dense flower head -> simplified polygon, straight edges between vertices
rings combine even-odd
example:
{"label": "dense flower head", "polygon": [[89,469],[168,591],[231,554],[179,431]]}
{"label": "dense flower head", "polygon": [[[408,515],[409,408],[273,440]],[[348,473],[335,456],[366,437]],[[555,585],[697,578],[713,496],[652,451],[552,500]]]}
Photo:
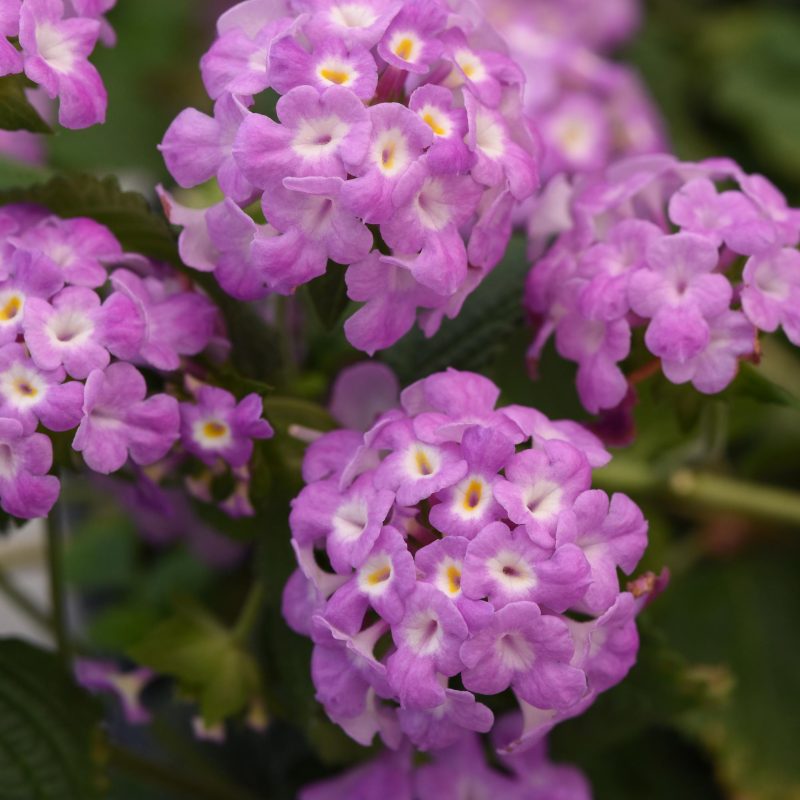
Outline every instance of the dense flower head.
{"label": "dense flower head", "polygon": [[[538,186],[537,146],[522,112],[523,74],[474,6],[458,0],[295,0],[275,4],[248,0],[219,17],[217,38],[201,61],[204,84],[214,102],[213,115],[187,108],[170,126],[160,147],[176,183],[188,189],[215,177],[225,200],[204,211],[186,209],[162,192],[169,219],[183,228],[181,250],[189,266],[214,272],[222,288],[238,299],[253,300],[271,293],[288,294],[329,270],[345,268],[349,298],[363,304],[344,327],[351,344],[370,353],[393,344],[417,322],[431,336],[445,316],[456,317],[465,299],[501,259],[509,237],[513,212]],[[269,89],[279,95],[274,115],[259,113],[259,96]],[[244,210],[264,212],[262,223]]]}
{"label": "dense flower head", "polygon": [[552,334],[560,356],[578,363],[577,388],[584,406],[592,412],[619,407],[629,393],[629,382],[621,366],[630,356],[634,331],[644,329],[643,344],[672,383],[690,383],[700,392],[711,395],[725,389],[736,376],[740,359],[758,360],[758,332],[772,332],[781,327],[791,342],[800,346],[800,211],[790,209],[781,193],[763,176],[746,174],[733,162],[720,159],[684,164],[668,155],[623,160],[600,175],[578,181],[571,198],[571,226],[534,265],[526,287],[526,306],[538,325],[538,334],[529,354],[535,362]]}
{"label": "dense flower head", "polygon": [[[485,699],[508,691],[521,707],[517,726],[502,747],[509,752],[534,746],[554,724],[587,708],[598,694],[621,680],[635,660],[638,642],[634,618],[642,602],[620,586],[618,572],[632,573],[647,546],[647,525],[639,508],[626,496],[591,489],[592,469],[606,464],[611,457],[593,435],[572,422],[552,421],[534,409],[518,406],[495,407],[500,391],[484,376],[450,369],[412,385],[361,430],[336,430],[311,443],[302,469],[307,484],[291,505],[290,524],[299,567],[285,587],[283,609],[290,627],[313,639],[312,674],[318,697],[330,718],[361,744],[368,744],[377,733],[391,749],[406,741],[423,750],[439,750],[460,744],[469,732],[488,733],[495,721]],[[353,371],[346,377],[359,385],[364,376]],[[369,368],[378,393],[379,369]],[[334,396],[340,400],[348,393],[338,386]]]}
{"label": "dense flower head", "polygon": [[0,0],[0,76],[22,73],[45,92],[48,97],[59,101],[58,122],[66,128],[85,128],[105,121],[107,95],[101,76],[89,60],[98,39],[106,45],[114,45],[114,33],[103,15],[115,5],[115,0]]}
{"label": "dense flower head", "polygon": [[[598,49],[619,39],[634,26],[638,15],[637,3],[625,0],[604,4],[602,14],[598,13],[596,4],[579,0],[552,2],[548,0],[484,0],[483,5],[489,18],[506,41],[514,58],[526,74],[524,110],[539,131],[543,145],[541,175],[543,182],[560,173],[578,174],[601,169],[621,157],[665,151],[667,147],[660,117],[642,82],[630,67],[608,60]],[[604,23],[610,27],[604,36]]]}
{"label": "dense flower head", "polygon": [[[496,797],[505,800],[589,800],[592,796],[588,782],[579,770],[571,766],[552,763],[548,758],[543,742],[523,757],[501,759],[504,771],[488,764],[479,737],[475,735],[466,735],[457,742],[434,753],[427,763],[415,765],[410,748],[402,748],[396,752],[387,752],[335,778],[313,784],[299,793],[300,800],[381,800],[389,795],[394,800],[460,800],[468,797],[483,798]],[[514,720],[503,718],[497,727],[505,727]],[[387,796],[387,787],[393,788]]]}
{"label": "dense flower head", "polygon": [[[0,508],[21,519],[47,515],[59,493],[59,479],[48,474],[54,462],[50,434],[75,431],[72,448],[92,471],[106,475],[129,465],[150,466],[170,455],[185,459],[195,455],[202,470],[222,459],[232,467],[245,471],[253,449],[253,439],[272,436],[272,429],[264,419],[261,398],[254,394],[238,402],[228,391],[195,382],[186,388],[180,371],[188,366],[202,376],[202,366],[192,361],[215,341],[221,324],[216,306],[190,282],[164,265],[126,252],[109,229],[88,218],[62,219],[34,206],[4,205],[0,213]],[[181,435],[181,418],[197,435]]]}

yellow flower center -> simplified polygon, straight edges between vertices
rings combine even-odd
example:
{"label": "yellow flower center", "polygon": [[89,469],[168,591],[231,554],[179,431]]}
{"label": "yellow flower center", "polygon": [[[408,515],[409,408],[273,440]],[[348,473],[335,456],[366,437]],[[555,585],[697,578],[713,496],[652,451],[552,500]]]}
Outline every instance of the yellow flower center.
{"label": "yellow flower center", "polygon": [[203,427],[203,432],[206,437],[213,439],[224,437],[227,432],[227,427],[225,424],[218,421],[213,420],[205,423]]}
{"label": "yellow flower center", "polygon": [[428,124],[433,131],[435,135],[442,136],[446,134],[446,130],[439,125],[437,121],[431,113],[427,113],[423,115],[423,121]]}
{"label": "yellow flower center", "polygon": [[367,583],[373,586],[388,580],[391,574],[391,568],[388,564],[370,573],[367,577]]}
{"label": "yellow flower center", "polygon": [[21,308],[21,299],[17,296],[12,296],[0,310],[0,320],[5,321],[12,321],[17,315]]}
{"label": "yellow flower center", "polygon": [[349,82],[350,76],[347,71],[331,68],[324,68],[320,70],[320,74],[323,79],[335,84],[343,85]]}
{"label": "yellow flower center", "polygon": [[410,59],[414,49],[414,42],[409,38],[407,37],[400,40],[396,46],[395,50],[395,54],[400,58],[407,61]]}

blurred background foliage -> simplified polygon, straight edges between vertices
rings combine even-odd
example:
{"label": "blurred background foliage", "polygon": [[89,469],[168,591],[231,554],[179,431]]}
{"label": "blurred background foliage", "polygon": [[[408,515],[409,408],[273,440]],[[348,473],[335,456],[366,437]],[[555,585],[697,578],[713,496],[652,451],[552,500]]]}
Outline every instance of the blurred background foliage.
{"label": "blurred background foliage", "polygon": [[[651,520],[651,545],[644,568],[672,571],[670,589],[643,615],[641,660],[627,681],[602,697],[584,717],[561,725],[553,736],[553,755],[585,768],[600,800],[673,799],[798,800],[800,791],[800,534],[800,358],[783,339],[766,341],[760,371],[746,370],[729,390],[711,401],[656,377],[642,381],[635,413],[638,439],[597,476],[602,487],[631,493]],[[111,766],[102,788],[115,800],[190,798],[292,798],[300,784],[364,755],[325,720],[313,701],[308,674],[308,644],[285,629],[279,614],[280,589],[291,566],[285,504],[298,487],[286,434],[272,442],[263,460],[280,451],[256,528],[239,533],[252,547],[239,569],[222,573],[208,568],[185,540],[156,549],[142,542],[130,517],[107,493],[73,485],[73,506],[83,510],[67,550],[67,579],[84,599],[85,647],[96,653],[135,652],[163,671],[164,625],[194,597],[223,621],[234,621],[253,575],[265,579],[266,609],[255,642],[269,713],[277,719],[263,735],[232,723],[225,746],[195,741],[190,734],[191,706],[170,702],[171,685],[160,680],[148,691],[147,704],[159,710],[155,724],[144,731],[127,729],[109,705],[111,740],[124,742],[125,750],[99,746],[95,760]],[[767,174],[795,204],[800,204],[800,4],[796,1],[648,0],[642,32],[618,56],[639,68],[663,112],[674,150],[687,160],[727,154],[748,170]],[[84,132],[58,131],[49,141],[50,169],[119,175],[123,184],[152,196],[152,185],[168,179],[156,146],[174,116],[189,104],[208,111],[197,68],[198,58],[211,41],[213,21],[225,4],[208,0],[121,0],[111,16],[120,44],[95,58],[109,90],[109,122]],[[413,335],[384,355],[405,383],[446,366],[483,370],[501,385],[505,401],[531,404],[556,417],[584,418],[574,391],[572,368],[548,352],[533,383],[526,374],[524,353],[530,338],[518,303],[527,265],[523,242],[513,243],[505,262],[468,302],[463,314],[428,343]],[[309,422],[318,425],[332,375],[358,356],[316,317],[308,294],[297,303],[312,322],[313,338],[301,354],[303,376],[287,375],[286,393],[305,398]],[[38,180],[47,174],[2,163],[0,188]],[[240,359],[257,361],[264,355],[253,345]]]}

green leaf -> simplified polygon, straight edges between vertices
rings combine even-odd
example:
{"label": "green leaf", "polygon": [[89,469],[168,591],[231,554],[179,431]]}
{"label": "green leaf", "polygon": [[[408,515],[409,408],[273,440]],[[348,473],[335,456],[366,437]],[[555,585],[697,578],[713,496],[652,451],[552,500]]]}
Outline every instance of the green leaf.
{"label": "green leaf", "polygon": [[710,704],[715,696],[713,680],[719,680],[717,673],[709,673],[691,666],[686,660],[667,645],[662,635],[654,631],[646,621],[641,624],[641,645],[637,663],[623,682],[600,696],[592,707],[582,716],[562,724],[553,732],[553,747],[560,757],[569,760],[590,752],[605,752],[635,738],[651,727],[674,725],[688,712]]}
{"label": "green leaf", "polygon": [[468,370],[480,370],[491,363],[506,348],[513,333],[523,322],[522,296],[525,278],[530,268],[524,237],[514,236],[510,243],[504,259],[467,300],[456,319],[444,321],[438,333],[430,341],[416,328],[383,355],[383,359],[393,367],[404,385],[435,372],[451,367]]}
{"label": "green leaf", "polygon": [[206,724],[212,726],[244,710],[261,692],[257,666],[251,655],[238,644],[230,632],[202,610],[196,607],[186,606],[178,611],[173,617],[161,623],[142,641],[130,649],[131,656],[139,663],[177,679],[183,690],[197,700]]}
{"label": "green leaf", "polygon": [[727,703],[697,710],[687,717],[683,728],[703,743],[714,756],[719,774],[729,788],[729,796],[776,800],[800,799],[800,762],[797,758],[797,744],[800,740],[800,716],[793,711],[800,707],[800,673],[796,667],[800,651],[800,592],[800,550],[795,546],[778,546],[720,561],[702,561],[690,572],[675,579],[653,610],[673,645],[687,658],[717,666],[729,672],[734,683]]}
{"label": "green leaf", "polygon": [[340,265],[329,261],[326,273],[312,281],[308,286],[308,291],[314,308],[321,322],[326,329],[331,330],[336,327],[348,305],[347,291],[344,268]]}
{"label": "green leaf", "polygon": [[0,796],[5,800],[86,800],[99,796],[101,772],[97,756],[100,708],[92,698],[76,686],[56,656],[18,640],[0,640]]}
{"label": "green leaf", "polygon": [[763,403],[788,407],[800,411],[800,399],[788,390],[769,379],[763,371],[748,363],[743,363],[740,367],[739,374],[727,392],[735,396],[744,397]]}
{"label": "green leaf", "polygon": [[56,176],[46,183],[21,189],[13,189],[0,192],[0,204],[22,202],[32,203],[46,207],[55,214],[66,218],[89,217],[106,226],[116,235],[125,250],[178,264],[180,260],[172,231],[164,218],[153,211],[144,197],[136,192],[122,190],[116,177],[110,176],[100,179],[86,175]]}
{"label": "green leaf", "polygon": [[14,131],[23,130],[35,133],[52,133],[50,126],[44,121],[25,95],[26,80],[22,74],[0,77],[0,129]]}

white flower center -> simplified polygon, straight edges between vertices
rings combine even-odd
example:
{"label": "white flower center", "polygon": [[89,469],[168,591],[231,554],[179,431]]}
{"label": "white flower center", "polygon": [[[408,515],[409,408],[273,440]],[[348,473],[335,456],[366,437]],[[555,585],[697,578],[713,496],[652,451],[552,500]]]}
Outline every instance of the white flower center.
{"label": "white flower center", "polygon": [[525,595],[536,585],[537,579],[530,566],[519,553],[511,550],[503,550],[488,560],[486,566],[489,573],[495,583],[503,587],[506,591],[516,594]]}
{"label": "white flower center", "polygon": [[475,116],[476,140],[476,147],[484,153],[491,160],[499,160],[505,152],[505,132],[502,123],[493,115],[479,107]]}
{"label": "white flower center", "polygon": [[377,17],[372,8],[367,5],[355,3],[345,3],[333,6],[330,12],[330,16],[333,22],[338,25],[345,28],[366,28],[372,25],[376,21]]}
{"label": "white flower center", "polygon": [[550,481],[540,481],[527,489],[524,496],[524,501],[531,515],[535,519],[547,518],[555,514],[560,508],[563,491],[559,485]]}
{"label": "white flower center", "polygon": [[451,210],[446,196],[443,182],[437,178],[428,178],[415,200],[416,211],[422,225],[431,230],[439,231],[445,228],[452,220]]}
{"label": "white flower center", "polygon": [[88,315],[81,311],[70,309],[56,311],[47,323],[47,327],[52,344],[59,348],[70,348],[79,346],[87,341],[93,334],[95,327],[93,322]]}
{"label": "white flower center", "polygon": [[437,616],[433,611],[419,611],[407,624],[405,632],[405,639],[409,646],[420,656],[425,656],[434,654],[439,650],[444,634]]}
{"label": "white flower center", "polygon": [[504,663],[513,670],[518,672],[529,670],[534,661],[534,652],[529,642],[519,632],[507,632],[497,641],[497,647]]}
{"label": "white flower center", "polygon": [[359,538],[367,525],[368,519],[367,506],[362,500],[350,500],[338,508],[332,519],[332,527],[335,536],[344,541],[353,541]]}
{"label": "white flower center", "polygon": [[71,72],[75,62],[75,55],[68,39],[64,38],[56,28],[48,23],[43,23],[36,28],[35,38],[39,54],[48,64],[52,68],[57,71],[66,73]]}
{"label": "white flower center", "polygon": [[340,145],[350,130],[349,124],[336,115],[312,119],[306,119],[300,124],[292,144],[293,150],[303,158],[311,160],[325,157],[334,153]]}

